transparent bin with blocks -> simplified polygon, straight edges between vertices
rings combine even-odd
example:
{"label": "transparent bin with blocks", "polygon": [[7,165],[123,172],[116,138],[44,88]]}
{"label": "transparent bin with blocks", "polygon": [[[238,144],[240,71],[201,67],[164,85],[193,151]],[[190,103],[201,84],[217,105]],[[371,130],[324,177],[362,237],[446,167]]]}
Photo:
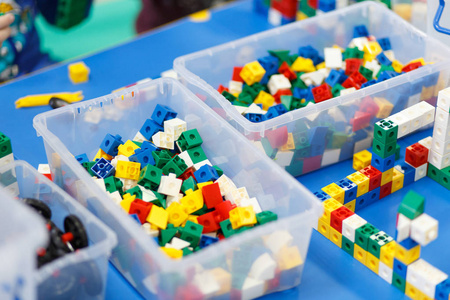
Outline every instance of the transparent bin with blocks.
{"label": "transparent bin with blocks", "polygon": [[[138,85],[116,93],[85,102],[69,106],[36,116],[33,125],[43,138],[50,166],[56,182],[77,199],[117,233],[119,244],[113,251],[111,261],[132,285],[145,297],[176,298],[183,299],[184,295],[195,295],[206,298],[228,296],[237,299],[246,299],[290,288],[300,283],[312,228],[322,213],[320,202],[303,186],[259,151],[246,139],[225,122],[179,82],[169,78],[165,78]],[[187,129],[197,129],[203,141],[202,147],[211,164],[219,166],[237,186],[245,186],[249,194],[258,199],[262,210],[270,210],[278,215],[278,220],[251,229],[209,246],[179,260],[172,260],[163,253],[156,242],[142,230],[140,225],[111,200],[107,193],[101,190],[86,171],[73,156],[84,153],[93,158],[106,134],[117,134],[124,138],[132,139],[151,115],[157,104],[169,106],[178,113],[177,117],[187,122]]]}
{"label": "transparent bin with blocks", "polygon": [[0,230],[0,241],[1,239],[0,252],[1,261],[0,268],[0,299],[36,299],[36,279],[33,275],[37,267],[36,254],[39,248],[44,247],[48,239],[45,224],[41,217],[29,208],[15,200],[8,191],[0,186],[0,215],[3,225]]}
{"label": "transparent bin with blocks", "polygon": [[[117,244],[117,239],[114,233],[74,199],[27,163],[23,161],[14,161],[13,163],[0,167],[0,189],[11,197],[32,198],[43,201],[52,210],[52,220],[58,228],[64,230],[64,220],[67,215],[72,214],[76,215],[86,228],[89,241],[89,247],[80,249],[75,252],[67,254],[32,271],[33,277],[36,282],[38,299],[104,299],[109,256],[113,247]],[[44,225],[44,232],[39,232],[33,238],[37,238],[43,235],[48,240],[49,233]],[[37,261],[37,252],[33,251],[33,261],[35,266]],[[40,246],[46,248],[47,244],[42,242]],[[23,224],[34,224],[34,220],[30,218],[31,222]],[[27,245],[22,246],[30,249],[30,241]],[[36,215],[43,224],[44,219]],[[12,205],[8,210],[1,210],[11,212]],[[25,215],[20,217],[29,220]],[[6,200],[1,202],[6,203]]]}
{"label": "transparent bin with blocks", "polygon": [[[352,158],[354,154],[371,146],[373,134],[373,124],[377,121],[399,112],[421,101],[426,101],[435,105],[438,91],[447,86],[449,77],[450,51],[445,45],[421,32],[382,5],[368,1],[323,15],[287,25],[215,47],[177,58],[174,62],[174,68],[180,75],[184,84],[202,98],[205,103],[225,119],[293,176],[298,176],[337,162]],[[241,66],[268,55],[267,50],[289,50],[295,55],[300,47],[310,45],[319,51],[322,57],[324,48],[335,44],[345,48],[353,37],[353,29],[359,25],[365,25],[369,33],[378,39],[388,37],[396,58],[403,64],[422,57],[425,62],[432,62],[412,71],[358,90],[354,92],[291,111],[271,119],[257,123],[253,123],[240,114],[236,108],[216,90],[222,84],[228,84],[235,66]]]}

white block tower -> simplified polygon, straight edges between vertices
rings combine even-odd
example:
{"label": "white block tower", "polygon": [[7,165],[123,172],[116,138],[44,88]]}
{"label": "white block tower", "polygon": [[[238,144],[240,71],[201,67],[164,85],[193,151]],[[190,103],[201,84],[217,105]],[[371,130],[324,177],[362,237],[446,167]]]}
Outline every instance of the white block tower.
{"label": "white block tower", "polygon": [[446,88],[446,89],[439,91],[435,119],[433,135],[433,140],[430,151],[428,161],[434,166],[440,170],[450,166],[450,88]]}

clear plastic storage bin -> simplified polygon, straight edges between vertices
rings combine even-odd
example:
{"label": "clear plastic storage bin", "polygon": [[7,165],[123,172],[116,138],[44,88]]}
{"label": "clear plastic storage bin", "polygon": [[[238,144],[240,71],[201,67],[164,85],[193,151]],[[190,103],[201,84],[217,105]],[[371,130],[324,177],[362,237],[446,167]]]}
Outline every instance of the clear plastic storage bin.
{"label": "clear plastic storage bin", "polygon": [[[245,298],[249,295],[265,294],[289,288],[300,283],[304,263],[289,269],[289,258],[305,260],[312,228],[322,211],[320,203],[309,191],[260,152],[247,140],[200,101],[196,96],[180,83],[169,78],[152,81],[106,96],[55,110],[36,116],[33,123],[39,135],[43,137],[49,162],[56,181],[117,233],[119,244],[113,251],[111,261],[138,291],[146,298],[157,295],[161,299],[173,298],[182,299],[186,296],[217,297],[228,295],[235,299]],[[245,186],[250,196],[258,198],[263,210],[271,210],[278,214],[278,220],[239,234],[210,246],[180,260],[171,260],[159,248],[154,239],[145,234],[138,224],[117,205],[98,186],[72,155],[87,153],[88,157],[94,157],[106,133],[119,134],[125,139],[132,139],[152,112],[157,104],[165,104],[178,112],[178,117],[187,121],[188,129],[197,128],[203,140],[202,147],[211,163],[217,165],[239,186]],[[246,292],[241,289],[255,260],[265,253],[278,265],[276,278],[263,284],[248,280]],[[286,245],[280,250],[277,245]]]}
{"label": "clear plastic storage bin", "polygon": [[[429,37],[380,4],[367,1],[339,10],[267,31],[215,47],[177,58],[174,62],[174,67],[188,88],[201,95],[204,102],[223,117],[249,139],[264,147],[265,152],[292,175],[297,176],[352,157],[354,152],[358,152],[371,146],[372,125],[379,120],[424,100],[434,104],[439,90],[447,86],[450,66],[450,49],[437,40]],[[323,54],[323,48],[336,44],[346,48],[352,38],[354,26],[362,24],[366,26],[370,34],[378,38],[389,37],[396,58],[403,64],[421,57],[427,62],[434,62],[415,70],[346,95],[293,111],[260,123],[252,123],[240,114],[216,89],[221,84],[229,84],[234,66],[242,66],[247,63],[268,55],[267,50],[276,49],[286,49],[296,54],[300,46],[311,45]],[[285,151],[280,147],[265,144],[261,145],[261,140],[270,135],[276,136],[292,132],[295,147]],[[321,129],[320,142],[313,145],[308,142],[308,138],[317,133],[317,127]],[[361,112],[365,113],[375,106],[379,111],[369,119],[363,119]]]}
{"label": "clear plastic storage bin", "polygon": [[39,248],[44,247],[48,239],[47,232],[44,222],[41,217],[23,204],[19,203],[8,193],[8,191],[0,186],[0,218],[3,222],[0,231],[0,299],[10,300],[17,299],[36,299],[36,282],[33,274],[37,267],[36,254]]}
{"label": "clear plastic storage bin", "polygon": [[[36,281],[38,298],[47,300],[52,299],[104,299],[109,256],[113,247],[117,245],[117,239],[114,233],[70,196],[27,163],[22,161],[16,161],[0,168],[0,185],[11,196],[23,198],[34,198],[45,202],[52,211],[52,220],[58,228],[64,230],[63,220],[67,215],[73,214],[80,218],[87,231],[90,246],[64,256],[44,265],[40,268],[30,271]],[[36,248],[31,247],[33,239],[42,238],[43,234],[48,240],[48,233],[44,226],[44,232],[39,231],[35,236],[22,245],[22,248],[34,250],[31,256],[35,267],[37,260]],[[40,223],[44,223],[42,218],[34,214],[28,223],[28,218],[25,214],[19,218],[25,222],[23,224],[32,225],[36,223],[33,218],[41,218]],[[2,212],[7,212],[14,217],[11,211],[12,206],[6,210],[0,210]],[[46,244],[39,243],[45,248]],[[31,236],[32,231],[26,233]],[[28,299],[26,296],[20,299]]]}

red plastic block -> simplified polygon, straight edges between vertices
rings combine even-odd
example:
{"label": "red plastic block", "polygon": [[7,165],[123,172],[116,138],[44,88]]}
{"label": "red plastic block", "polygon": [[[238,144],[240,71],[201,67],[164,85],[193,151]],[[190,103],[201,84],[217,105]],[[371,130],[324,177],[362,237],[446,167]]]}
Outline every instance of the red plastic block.
{"label": "red plastic block", "polygon": [[368,81],[367,80],[359,71],[357,71],[353,73],[352,74],[349,78],[351,78],[353,81],[354,85],[356,89],[360,89],[362,84]]}
{"label": "red plastic block", "polygon": [[392,181],[391,181],[387,183],[386,184],[381,186],[380,189],[380,195],[379,199],[381,199],[391,194],[392,185]]}
{"label": "red plastic block", "polygon": [[354,212],[353,212],[346,207],[345,206],[341,206],[341,207],[331,212],[330,225],[332,227],[341,233],[342,233],[342,221],[354,214]]}
{"label": "red plastic block", "polygon": [[278,288],[279,288],[281,275],[281,271],[278,269],[276,269],[274,278],[267,281],[267,290],[269,291],[274,290]]}
{"label": "red plastic block", "polygon": [[319,103],[326,100],[331,99],[333,96],[330,87],[328,86],[329,85],[325,83],[312,89],[312,93],[314,98],[315,103]]}
{"label": "red plastic block", "polygon": [[354,58],[350,58],[345,60],[346,66],[345,73],[348,77],[349,76],[354,73],[357,72],[362,64],[363,60],[362,59]]}
{"label": "red plastic block", "polygon": [[308,0],[307,2],[310,7],[316,9],[318,8],[318,0]]}
{"label": "red plastic block", "polygon": [[360,105],[360,111],[368,113],[373,116],[376,116],[379,110],[379,107],[373,100],[370,96],[368,96],[364,98]]}
{"label": "red plastic block", "polygon": [[[179,287],[176,292],[175,297],[175,299],[186,300],[200,300],[204,299],[203,294],[195,285],[191,284],[188,285]],[[160,291],[159,290],[158,293],[158,297],[160,293]]]}
{"label": "red plastic block", "polygon": [[303,160],[303,174],[319,169],[321,167],[322,155],[319,155],[317,156],[305,158]]}
{"label": "red plastic block", "polygon": [[422,64],[419,60],[418,62],[416,62],[408,64],[402,68],[402,72],[409,72],[414,70],[422,66]]}
{"label": "red plastic block", "polygon": [[296,17],[297,9],[297,0],[283,0],[281,1],[271,1],[271,6],[272,8],[277,10],[278,11],[284,16],[291,19]]}
{"label": "red plastic block", "polygon": [[223,233],[218,233],[217,236],[218,239],[219,237],[219,240],[224,240],[225,239],[225,235],[224,237]]}
{"label": "red plastic block", "polygon": [[236,205],[231,203],[228,199],[227,201],[224,201],[215,207],[215,211],[219,213],[221,220],[224,220],[229,219],[229,212],[236,207]]}
{"label": "red plastic block", "polygon": [[406,148],[405,157],[405,161],[411,165],[416,168],[426,163],[427,163],[428,159],[429,150],[424,146],[418,143],[416,143]]}
{"label": "red plastic block", "polygon": [[194,172],[192,168],[193,167],[189,168],[182,174],[177,178],[184,180],[183,181],[188,179],[188,178],[192,176],[194,179],[195,180],[196,180],[194,174]]}
{"label": "red plastic block", "polygon": [[352,126],[353,133],[359,130],[367,127],[370,125],[370,121],[372,117],[372,115],[371,114],[359,111],[357,111],[354,116],[354,118],[350,119],[350,123]]}
{"label": "red plastic block", "polygon": [[297,77],[296,73],[293,71],[291,69],[287,63],[287,62],[284,61],[281,65],[278,70],[279,73],[282,74],[291,81],[296,79]]}
{"label": "red plastic block", "polygon": [[208,233],[216,231],[220,229],[220,225],[218,224],[214,215],[213,212],[208,212],[210,213],[207,213],[198,217],[197,220],[200,225],[203,225],[203,233]]}
{"label": "red plastic block", "polygon": [[371,191],[375,189],[380,186],[381,182],[382,174],[382,172],[370,165],[369,166],[359,171],[361,173],[364,175],[369,178],[369,191]]}
{"label": "red plastic block", "polygon": [[153,205],[152,203],[144,201],[140,199],[136,199],[131,203],[130,207],[129,214],[137,214],[141,224],[145,223],[146,219],[150,212]]}
{"label": "red plastic block", "polygon": [[343,87],[347,89],[348,88],[350,88],[355,87],[353,88],[357,89],[357,85],[354,81],[352,77],[348,77],[342,84]]}
{"label": "red plastic block", "polygon": [[243,67],[234,67],[233,72],[232,79],[233,81],[244,82],[240,75],[241,70],[242,72]]}
{"label": "red plastic block", "polygon": [[292,91],[289,89],[282,89],[284,90],[280,90],[275,94],[272,96],[275,98],[275,102],[279,104],[281,103],[281,101],[280,97],[286,95],[292,96],[290,95],[292,95]]}
{"label": "red plastic block", "polygon": [[288,131],[287,126],[283,126],[273,130],[269,130],[265,132],[266,137],[268,140],[272,148],[277,148],[281,147],[287,143],[288,139]]}
{"label": "red plastic block", "polygon": [[223,202],[223,199],[221,195],[220,188],[218,183],[213,184],[202,187],[202,195],[208,209],[214,208],[218,205]]}

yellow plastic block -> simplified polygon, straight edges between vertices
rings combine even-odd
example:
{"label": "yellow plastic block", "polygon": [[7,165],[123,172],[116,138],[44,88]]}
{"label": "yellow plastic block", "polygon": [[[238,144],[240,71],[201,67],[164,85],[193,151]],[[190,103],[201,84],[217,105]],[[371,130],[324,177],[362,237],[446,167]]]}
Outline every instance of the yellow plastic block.
{"label": "yellow plastic block", "polygon": [[118,155],[123,155],[128,157],[132,156],[135,152],[135,150],[139,148],[135,143],[130,140],[129,139],[126,143],[118,146]]}
{"label": "yellow plastic block", "polygon": [[213,181],[206,181],[208,182],[198,183],[197,186],[199,190],[202,190],[203,187],[206,186],[210,185],[214,183]]}
{"label": "yellow plastic block", "polygon": [[423,65],[426,65],[427,64],[424,59],[423,57],[419,58],[418,58],[410,61],[408,64],[412,63],[419,62]]}
{"label": "yellow plastic block", "polygon": [[343,205],[353,212],[355,212],[356,200],[357,199],[353,200]]}
{"label": "yellow plastic block", "polygon": [[366,257],[366,264],[365,262],[366,267],[373,271],[374,273],[378,274],[379,268],[379,259],[377,258],[369,252],[367,252]]}
{"label": "yellow plastic block", "polygon": [[358,197],[368,192],[369,190],[369,178],[358,171],[346,177],[358,186],[357,191],[357,197]]}
{"label": "yellow plastic block", "polygon": [[150,213],[147,218],[146,221],[153,225],[158,227],[160,229],[166,229],[168,221],[169,214],[168,213],[164,208],[153,205],[151,209]]}
{"label": "yellow plastic block", "polygon": [[393,263],[395,254],[396,242],[394,241],[392,241],[387,244],[383,245],[380,249],[380,261],[384,263],[387,266],[392,269],[393,267]]}
{"label": "yellow plastic block", "polygon": [[321,63],[316,65],[316,68],[317,70],[326,68],[326,66],[325,62],[323,62]]}
{"label": "yellow plastic block", "polygon": [[84,62],[76,62],[78,63],[73,63],[68,65],[68,71],[69,79],[75,84],[80,83],[87,82],[89,78],[90,69],[86,66]]}
{"label": "yellow plastic block", "polygon": [[140,163],[133,162],[127,161],[120,161],[120,159],[117,163],[115,174],[116,177],[127,179],[137,180],[139,179],[140,169]]}
{"label": "yellow plastic block", "polygon": [[258,94],[254,101],[255,104],[262,104],[262,108],[267,111],[274,103],[275,102],[275,98],[270,94],[262,90],[258,93]]}
{"label": "yellow plastic block", "polygon": [[330,235],[330,230],[331,226],[325,221],[324,220],[322,216],[318,221],[318,225],[317,229],[319,233],[320,233],[328,239],[329,239]]}
{"label": "yellow plastic block", "polygon": [[292,133],[288,133],[288,138],[286,144],[283,145],[280,149],[281,151],[285,151],[294,150],[295,148],[295,144],[294,140],[293,135]]}
{"label": "yellow plastic block", "polygon": [[356,244],[354,244],[354,258],[364,265],[365,265],[365,263],[367,255],[367,251],[366,251],[362,248]]}
{"label": "yellow plastic block", "polygon": [[411,284],[407,281],[406,283],[405,290],[405,295],[414,300],[431,300],[434,299],[425,294],[417,288]]}
{"label": "yellow plastic block", "polygon": [[393,60],[395,61],[392,61],[392,67],[394,68],[395,72],[400,73],[402,72],[403,65],[397,60]]}
{"label": "yellow plastic block", "polygon": [[404,174],[394,168],[393,172],[392,185],[391,193],[393,193],[403,188],[404,182]]}
{"label": "yellow plastic block", "polygon": [[366,150],[364,150],[354,154],[353,159],[353,169],[355,169],[357,171],[369,166],[371,163],[372,153]]}
{"label": "yellow plastic block", "polygon": [[230,292],[231,290],[231,274],[222,268],[215,268],[211,270],[210,269],[210,273],[214,278],[219,285],[220,289],[219,291],[214,294],[218,296],[226,294]]}
{"label": "yellow plastic block", "polygon": [[429,86],[431,87],[423,87],[422,89],[421,96],[420,100],[422,101],[427,100],[433,97],[434,91],[434,86]]}
{"label": "yellow plastic block", "polygon": [[252,206],[249,206],[245,207],[237,207],[233,209],[229,212],[229,219],[231,223],[233,229],[237,229],[243,226],[250,226],[256,224],[257,221],[255,213]]}
{"label": "yellow plastic block", "polygon": [[341,50],[341,52],[344,52],[345,50],[343,48],[336,44],[335,43],[332,47],[332,48],[336,48]]}
{"label": "yellow plastic block", "polygon": [[202,192],[199,188],[195,191],[189,190],[186,191],[186,196],[180,199],[180,203],[184,209],[187,214],[190,214],[202,208],[204,203],[203,199]]}
{"label": "yellow plastic block", "polygon": [[98,160],[96,159],[105,158],[107,160],[111,160],[112,158],[112,156],[111,156],[106,153],[101,149],[99,149],[99,150],[95,156],[93,160],[94,161]]}
{"label": "yellow plastic block", "polygon": [[298,57],[294,62],[291,67],[292,70],[296,72],[311,72],[316,71],[316,69],[312,60],[308,58]]}
{"label": "yellow plastic block", "polygon": [[179,203],[175,202],[174,202],[167,208],[168,216],[168,223],[170,223],[177,227],[186,222],[188,218],[188,214],[186,214],[183,208]]}
{"label": "yellow plastic block", "polygon": [[188,215],[188,218],[183,222],[181,226],[184,227],[187,221],[190,221],[194,223],[198,224],[198,216],[192,215]]}
{"label": "yellow plastic block", "polygon": [[266,72],[264,68],[262,67],[258,61],[252,61],[254,62],[247,63],[243,68],[240,73],[241,78],[244,80],[247,85],[252,85],[257,82],[261,81]]}
{"label": "yellow plastic block", "polygon": [[240,93],[238,92],[234,92],[236,93],[232,93],[233,96],[237,98],[239,97]]}
{"label": "yellow plastic block", "polygon": [[365,61],[370,61],[376,58],[376,56],[382,52],[382,49],[378,42],[374,41],[371,41],[364,45],[364,46],[363,50],[365,54],[364,53],[364,57],[363,57]]}
{"label": "yellow plastic block", "polygon": [[297,247],[295,246],[287,247],[285,246],[281,248],[277,255],[278,268],[279,267],[281,271],[288,270],[299,266],[303,264],[303,260]]}
{"label": "yellow plastic block", "polygon": [[374,101],[377,105],[379,108],[379,110],[376,116],[378,118],[383,119],[389,117],[391,113],[394,105],[387,100],[383,98],[379,97],[374,97]]}
{"label": "yellow plastic block", "polygon": [[384,172],[382,172],[381,182],[380,185],[382,186],[391,181],[392,181],[393,178],[394,168],[392,168]]}
{"label": "yellow plastic block", "polygon": [[411,3],[397,3],[392,6],[392,10],[401,17],[408,22],[411,21],[412,10],[412,6]]}
{"label": "yellow plastic block", "polygon": [[326,186],[321,190],[323,191],[331,197],[335,199],[337,201],[342,204],[344,203],[345,191],[335,183],[332,183],[327,186]]}
{"label": "yellow plastic block", "polygon": [[136,196],[136,195],[131,196],[130,194],[124,194],[123,199],[120,203],[120,206],[128,213],[130,209],[131,203],[135,200]]}
{"label": "yellow plastic block", "polygon": [[330,225],[330,229],[329,240],[339,247],[340,249],[342,246],[342,234],[338,231],[332,227]]}
{"label": "yellow plastic block", "polygon": [[183,251],[181,250],[176,249],[172,248],[161,247],[160,249],[168,256],[171,258],[176,259],[181,259],[183,255]]}
{"label": "yellow plastic block", "polygon": [[304,20],[309,18],[307,15],[302,12],[298,11],[297,10],[297,14],[296,19],[299,20]]}
{"label": "yellow plastic block", "polygon": [[334,199],[332,198],[323,201],[324,212],[322,217],[324,221],[328,224],[330,224],[330,220],[331,212],[337,209],[342,206],[342,204]]}
{"label": "yellow plastic block", "polygon": [[395,251],[395,258],[397,259],[406,265],[408,265],[415,261],[420,257],[421,247],[422,246],[418,245],[408,250],[399,244],[396,244]]}

